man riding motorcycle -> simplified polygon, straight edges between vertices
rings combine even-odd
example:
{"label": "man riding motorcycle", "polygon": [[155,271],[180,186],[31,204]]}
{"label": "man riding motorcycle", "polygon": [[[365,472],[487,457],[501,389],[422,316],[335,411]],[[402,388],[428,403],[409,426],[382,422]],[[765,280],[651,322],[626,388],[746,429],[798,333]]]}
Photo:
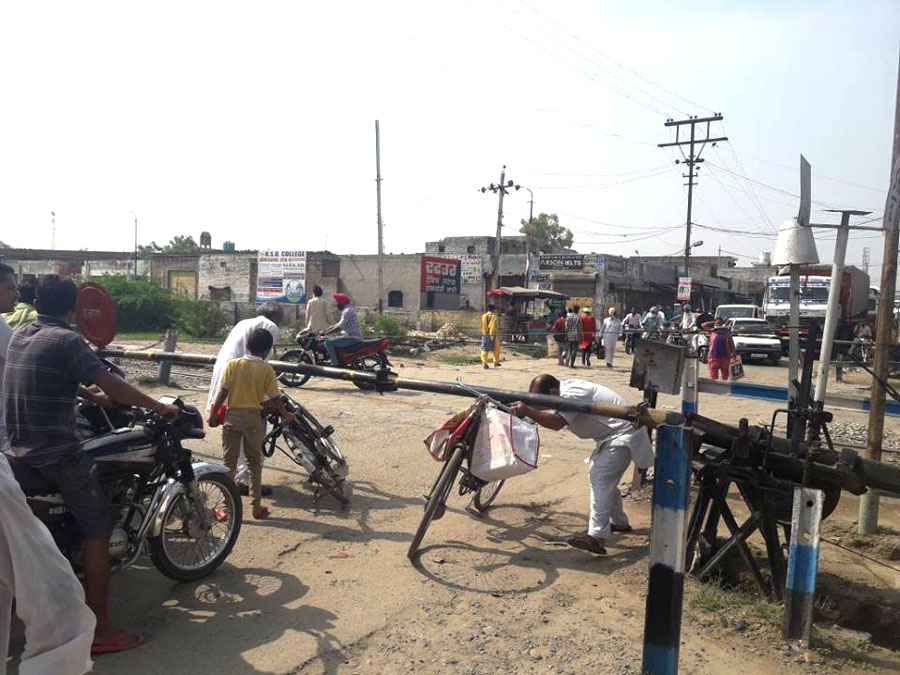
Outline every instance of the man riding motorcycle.
{"label": "man riding motorcycle", "polygon": [[361,329],[356,310],[352,305],[350,297],[344,293],[332,293],[333,297],[341,314],[339,321],[322,332],[322,336],[341,331],[341,335],[325,340],[325,347],[334,366],[338,367],[342,365],[337,353],[337,349],[354,349],[362,340]]}
{"label": "man riding motorcycle", "polygon": [[[38,286],[36,300],[39,315],[37,320],[19,328],[13,335],[8,349],[4,385],[4,406],[8,439],[7,453],[40,472],[63,497],[85,541],[83,566],[86,580],[86,603],[95,613],[97,621],[92,648],[93,653],[122,651],[142,645],[143,639],[114,628],[108,609],[109,561],[108,545],[112,524],[105,497],[97,480],[91,457],[78,452],[75,424],[76,397],[81,396],[107,407],[112,400],[121,405],[139,406],[171,418],[178,417],[178,408],[154,400],[111,373],[70,326],[75,313],[78,290],[72,280],[47,277]],[[85,388],[91,384],[98,385],[101,391]]]}

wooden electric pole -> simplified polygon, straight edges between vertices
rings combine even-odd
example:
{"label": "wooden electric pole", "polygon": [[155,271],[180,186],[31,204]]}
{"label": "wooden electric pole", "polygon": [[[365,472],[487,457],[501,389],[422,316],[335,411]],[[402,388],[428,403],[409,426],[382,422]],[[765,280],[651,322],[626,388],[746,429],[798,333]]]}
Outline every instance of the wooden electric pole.
{"label": "wooden electric pole", "polygon": [[381,195],[380,150],[380,133],[379,120],[375,120],[375,127],[376,155],[376,177],[377,211],[378,247],[377,288],[378,299],[377,300],[377,310],[379,314],[383,313],[383,300],[384,296],[383,281],[383,229]]}
{"label": "wooden electric pole", "polygon": [[[671,119],[666,121],[665,127],[676,127],[676,138],[674,142],[658,144],[660,148],[689,146],[688,153],[683,160],[676,160],[676,164],[683,162],[689,166],[689,174],[682,176],[687,179],[688,193],[684,258],[684,277],[690,277],[691,228],[692,224],[692,202],[693,188],[695,184],[696,171],[695,166],[705,161],[700,156],[707,143],[714,143],[729,140],[724,136],[714,138],[710,137],[710,123],[723,120],[721,113],[710,117],[700,118],[693,116],[686,120],[675,121]],[[690,125],[690,136],[688,140],[681,140],[680,128],[685,125]],[[706,130],[705,137],[698,138],[696,132],[696,125],[706,123]]]}
{"label": "wooden electric pole", "polygon": [[500,266],[503,208],[503,201],[504,197],[508,192],[507,188],[521,189],[521,185],[516,185],[512,180],[506,181],[505,174],[506,165],[503,165],[499,184],[495,185],[492,183],[487,187],[480,188],[481,192],[484,193],[489,190],[495,193],[499,194],[498,211],[496,229],[496,236],[493,265],[493,288],[499,288],[500,284]]}
{"label": "wooden electric pole", "polygon": [[[883,261],[877,316],[874,373],[870,394],[871,400],[865,457],[877,461],[881,460],[884,420],[885,390],[881,383],[888,378],[891,342],[894,325],[894,305],[896,284],[900,222],[900,66],[898,66],[898,80],[897,84],[890,184],[883,217],[884,240]],[[861,534],[871,534],[876,532],[878,521],[879,495],[870,489],[861,496],[857,531]]]}

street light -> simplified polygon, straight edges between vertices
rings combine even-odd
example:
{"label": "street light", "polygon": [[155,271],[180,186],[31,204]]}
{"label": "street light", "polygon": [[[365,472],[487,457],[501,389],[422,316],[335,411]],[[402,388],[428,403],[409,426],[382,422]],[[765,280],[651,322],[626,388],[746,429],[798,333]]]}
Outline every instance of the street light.
{"label": "street light", "polygon": [[700,240],[696,241],[691,244],[691,248],[695,248],[703,245],[704,244],[703,240]]}

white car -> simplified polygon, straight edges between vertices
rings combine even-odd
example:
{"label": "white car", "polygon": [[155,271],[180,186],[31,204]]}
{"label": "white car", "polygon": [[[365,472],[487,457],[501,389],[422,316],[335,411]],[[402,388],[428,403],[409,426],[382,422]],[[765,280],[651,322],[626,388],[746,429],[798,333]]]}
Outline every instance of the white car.
{"label": "white car", "polygon": [[764,319],[756,318],[733,318],[726,321],[725,326],[731,330],[736,350],[743,359],[748,361],[755,356],[766,356],[772,364],[777,365],[782,357],[782,347],[781,340],[775,332],[774,327]]}

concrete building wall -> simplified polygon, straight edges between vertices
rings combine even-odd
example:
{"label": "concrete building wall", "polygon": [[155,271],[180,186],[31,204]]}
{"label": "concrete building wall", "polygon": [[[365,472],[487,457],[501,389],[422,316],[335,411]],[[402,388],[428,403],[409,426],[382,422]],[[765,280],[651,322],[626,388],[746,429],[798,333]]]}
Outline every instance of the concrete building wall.
{"label": "concrete building wall", "polygon": [[327,251],[325,252],[307,252],[306,289],[308,299],[313,297],[313,287],[318,284],[323,290],[323,296],[330,299],[331,294],[338,291],[340,272],[340,257]]}
{"label": "concrete building wall", "polygon": [[[387,303],[390,291],[398,291],[403,293],[403,303],[402,310],[408,312],[419,312],[420,306],[421,254],[406,254],[390,255],[383,256],[384,273],[383,280],[385,309],[389,309]],[[340,277],[339,290],[348,294],[357,307],[377,309],[377,275],[378,255],[341,255],[340,260]]]}
{"label": "concrete building wall", "polygon": [[239,302],[252,302],[256,300],[257,264],[257,253],[216,254],[207,254],[199,256],[198,265],[198,299],[207,300],[211,298],[211,288],[218,289],[231,289],[224,299]]}
{"label": "concrete building wall", "polygon": [[198,299],[198,277],[199,255],[155,255],[150,258],[150,279],[156,284],[182,294],[190,299]]}

